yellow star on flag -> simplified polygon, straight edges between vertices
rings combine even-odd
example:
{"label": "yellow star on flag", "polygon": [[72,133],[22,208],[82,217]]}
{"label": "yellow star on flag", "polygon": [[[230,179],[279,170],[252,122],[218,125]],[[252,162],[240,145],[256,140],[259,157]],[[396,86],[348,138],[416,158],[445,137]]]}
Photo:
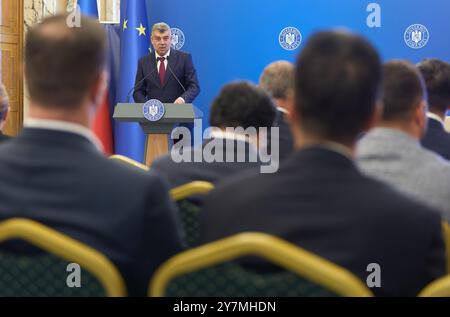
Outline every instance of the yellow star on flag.
{"label": "yellow star on flag", "polygon": [[127,28],[128,30],[128,26],[127,23],[128,25],[128,20],[124,20],[123,26],[123,30],[124,32]]}
{"label": "yellow star on flag", "polygon": [[139,36],[146,35],[145,30],[147,29],[141,24],[143,23],[140,23],[140,27],[135,29],[138,31],[139,31]]}

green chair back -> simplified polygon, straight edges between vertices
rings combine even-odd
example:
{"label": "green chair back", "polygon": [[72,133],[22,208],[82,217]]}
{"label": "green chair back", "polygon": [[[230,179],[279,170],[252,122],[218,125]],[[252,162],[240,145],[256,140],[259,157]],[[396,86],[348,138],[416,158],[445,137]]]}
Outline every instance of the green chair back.
{"label": "green chair back", "polygon": [[126,290],[124,282],[118,270],[105,256],[90,247],[35,221],[24,219],[13,219],[0,222],[0,296],[15,297],[57,297],[126,296]]}
{"label": "green chair back", "polygon": [[[173,257],[164,263],[156,272],[150,284],[149,295],[156,297],[166,296],[173,297],[245,297],[338,296],[373,296],[372,292],[355,276],[343,268],[279,238],[261,233],[244,233],[188,250]],[[238,264],[239,258],[248,258],[249,256],[261,258],[282,269],[271,273],[263,273],[245,268]]]}
{"label": "green chair back", "polygon": [[179,211],[179,215],[184,232],[184,241],[185,247],[190,248],[197,246],[199,239],[199,214],[202,208],[199,204],[195,202],[192,198],[198,195],[204,195],[210,192],[215,187],[211,183],[200,181],[196,181],[173,189],[170,193],[172,200],[176,202]]}

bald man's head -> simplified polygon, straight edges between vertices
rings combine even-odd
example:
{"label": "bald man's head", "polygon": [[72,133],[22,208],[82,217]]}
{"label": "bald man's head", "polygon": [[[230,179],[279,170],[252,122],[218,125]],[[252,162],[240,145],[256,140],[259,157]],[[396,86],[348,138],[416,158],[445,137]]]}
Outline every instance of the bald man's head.
{"label": "bald man's head", "polygon": [[293,92],[294,88],[295,71],[294,66],[292,63],[285,61],[277,61],[268,65],[264,70],[260,78],[260,87],[268,93],[275,99],[285,99],[290,96]]}

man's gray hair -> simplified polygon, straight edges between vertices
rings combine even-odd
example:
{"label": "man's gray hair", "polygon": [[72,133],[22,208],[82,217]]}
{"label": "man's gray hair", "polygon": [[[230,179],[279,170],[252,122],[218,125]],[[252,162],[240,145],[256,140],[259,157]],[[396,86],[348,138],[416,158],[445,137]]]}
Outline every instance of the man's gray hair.
{"label": "man's gray hair", "polygon": [[273,98],[278,99],[284,99],[294,92],[295,70],[293,64],[287,61],[277,61],[268,65],[264,70],[260,78],[260,87],[273,97]]}
{"label": "man's gray hair", "polygon": [[152,28],[152,34],[156,31],[160,32],[158,33],[163,33],[167,31],[170,31],[170,27],[167,23],[161,22],[154,24]]}
{"label": "man's gray hair", "polygon": [[8,111],[9,107],[9,100],[8,95],[5,88],[3,84],[0,83],[0,121],[3,120],[4,116],[4,114]]}

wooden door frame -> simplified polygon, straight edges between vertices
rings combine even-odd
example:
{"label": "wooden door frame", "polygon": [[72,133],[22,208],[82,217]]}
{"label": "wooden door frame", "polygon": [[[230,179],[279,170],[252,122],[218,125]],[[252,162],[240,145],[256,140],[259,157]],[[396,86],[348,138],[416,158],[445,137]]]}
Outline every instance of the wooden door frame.
{"label": "wooden door frame", "polygon": [[[14,0],[16,3],[18,12],[13,14],[18,17],[17,26],[17,34],[0,34],[0,42],[8,44],[17,45],[17,61],[18,65],[17,74],[12,74],[14,75],[12,84],[14,88],[17,92],[17,108],[13,110],[17,112],[17,118],[14,120],[17,120],[15,124],[9,125],[12,129],[8,129],[7,133],[14,135],[18,134],[21,129],[23,125],[24,109],[24,87],[23,70],[24,34],[24,0]],[[13,120],[12,116],[8,116],[7,120]]]}

